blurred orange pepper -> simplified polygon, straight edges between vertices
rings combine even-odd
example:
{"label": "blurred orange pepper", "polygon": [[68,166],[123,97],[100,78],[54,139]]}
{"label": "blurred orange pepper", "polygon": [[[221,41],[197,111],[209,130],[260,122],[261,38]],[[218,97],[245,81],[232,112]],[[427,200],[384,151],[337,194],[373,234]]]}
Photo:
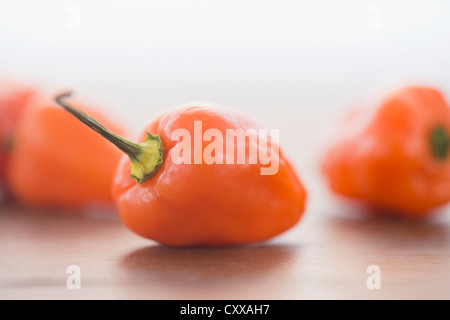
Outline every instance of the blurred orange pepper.
{"label": "blurred orange pepper", "polygon": [[[121,155],[119,151],[52,102],[42,96],[35,96],[23,114],[16,131],[14,145],[7,174],[8,182],[14,196],[23,203],[34,206],[77,208],[92,204],[112,204],[112,197],[111,190],[113,175]],[[120,128],[108,122],[102,115],[87,108],[80,106],[83,110],[87,110],[116,130],[122,132]]]}
{"label": "blurred orange pepper", "polygon": [[[114,179],[113,193],[122,221],[134,232],[142,236],[165,244],[178,246],[197,245],[221,245],[246,243],[264,240],[279,234],[295,225],[303,213],[306,193],[289,161],[280,152],[278,172],[272,175],[261,175],[261,164],[207,164],[175,163],[172,157],[179,140],[171,140],[175,130],[181,129],[195,136],[195,121],[202,121],[201,135],[208,129],[215,129],[224,135],[227,129],[255,129],[259,126],[241,115],[215,108],[191,106],[164,113],[149,124],[142,133],[138,143],[134,143],[117,136],[106,129],[93,119],[68,105],[64,100],[67,95],[57,96],[57,102],[83,122],[112,142],[128,155],[122,157]],[[242,145],[236,144],[233,148],[248,148],[250,143],[246,142]],[[190,154],[195,156],[195,145],[190,145]],[[265,147],[258,141],[257,149]],[[101,158],[106,156],[98,154],[91,156]]]}
{"label": "blurred orange pepper", "polygon": [[21,116],[24,111],[25,107],[32,96],[36,94],[36,90],[34,88],[21,84],[5,80],[0,80],[0,190],[5,187],[6,172],[11,148],[12,148],[14,131]]}
{"label": "blurred orange pepper", "polygon": [[323,170],[332,190],[338,194],[361,200],[375,207],[383,208],[388,212],[414,217],[425,216],[431,209],[450,201],[450,110],[441,93],[435,89],[423,87],[405,87],[386,96],[373,108],[362,108],[354,110],[347,118],[337,140],[323,158]]}

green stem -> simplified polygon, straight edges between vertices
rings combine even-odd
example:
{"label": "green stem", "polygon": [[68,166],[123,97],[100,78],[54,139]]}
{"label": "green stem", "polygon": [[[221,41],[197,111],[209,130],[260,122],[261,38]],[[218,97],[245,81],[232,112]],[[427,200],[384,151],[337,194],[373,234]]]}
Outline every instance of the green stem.
{"label": "green stem", "polygon": [[7,153],[11,152],[13,148],[13,139],[12,135],[10,135],[1,140],[0,141],[0,153],[6,152]]}
{"label": "green stem", "polygon": [[435,158],[439,160],[445,160],[448,158],[450,145],[450,136],[447,131],[441,124],[432,129],[430,136],[430,140],[431,150]]}
{"label": "green stem", "polygon": [[113,133],[107,129],[96,120],[78,109],[74,108],[64,101],[66,98],[71,97],[71,92],[66,92],[55,97],[55,101],[61,106],[90,128],[98,133],[128,155],[132,164],[130,176],[135,179],[140,185],[155,175],[162,164],[164,153],[164,147],[159,134],[155,136],[147,132],[147,136],[144,142],[140,143],[135,143]]}

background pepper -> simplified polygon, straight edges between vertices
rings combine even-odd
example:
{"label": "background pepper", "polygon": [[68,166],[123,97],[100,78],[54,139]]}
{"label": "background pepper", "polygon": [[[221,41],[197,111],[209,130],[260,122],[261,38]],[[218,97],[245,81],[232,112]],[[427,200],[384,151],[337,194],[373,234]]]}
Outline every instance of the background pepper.
{"label": "background pepper", "polygon": [[[208,129],[218,129],[225,137],[226,129],[259,129],[259,125],[240,114],[215,108],[199,106],[188,106],[164,113],[151,122],[144,130],[137,145],[113,135],[89,117],[70,107],[63,99],[65,95],[57,97],[57,101],[81,120],[121,148],[129,156],[123,156],[120,162],[114,178],[113,193],[122,220],[126,226],[139,235],[165,244],[178,246],[195,245],[221,245],[247,243],[264,240],[279,234],[295,225],[303,213],[306,193],[294,169],[280,151],[279,158],[279,171],[273,175],[260,175],[261,164],[249,164],[248,157],[244,164],[175,164],[172,160],[171,153],[179,142],[170,140],[175,129],[185,129],[194,136],[194,121],[202,121],[202,135]],[[150,173],[148,181],[140,180],[145,172]],[[235,148],[248,148],[248,142],[244,145],[235,144]],[[146,167],[144,171],[137,173],[141,167]],[[194,155],[194,145],[190,155]],[[152,154],[157,157],[147,157]],[[264,147],[261,143],[258,148]]]}
{"label": "background pepper", "polygon": [[[121,154],[116,148],[87,128],[48,99],[42,96],[35,96],[23,115],[16,132],[14,147],[12,151],[10,165],[7,172],[8,184],[16,198],[26,204],[36,206],[77,208],[92,204],[112,204],[111,190],[113,174]],[[81,105],[76,104],[81,108],[90,112],[116,130],[121,133],[122,129],[106,120],[101,114]]]}
{"label": "background pepper", "polygon": [[13,136],[18,122],[28,102],[32,96],[36,94],[36,90],[29,86],[5,80],[0,80],[0,194],[6,186],[5,179],[6,181],[6,173],[9,160],[9,156],[13,143]]}
{"label": "background pepper", "polygon": [[335,193],[357,199],[376,207],[380,207],[396,213],[414,217],[423,216],[431,209],[450,201],[450,110],[441,93],[437,89],[422,87],[405,87],[389,94],[377,104],[370,107],[353,110],[346,119],[337,139],[323,158],[323,170],[330,187]]}

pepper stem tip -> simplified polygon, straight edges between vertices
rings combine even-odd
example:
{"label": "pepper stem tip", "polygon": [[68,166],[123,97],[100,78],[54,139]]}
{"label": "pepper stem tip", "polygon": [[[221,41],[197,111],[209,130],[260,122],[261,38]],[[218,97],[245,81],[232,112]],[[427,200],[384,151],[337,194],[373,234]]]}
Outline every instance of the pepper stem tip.
{"label": "pepper stem tip", "polygon": [[139,185],[143,183],[155,175],[162,164],[165,151],[160,135],[154,135],[147,133],[146,139],[140,143],[134,143],[110,131],[102,125],[96,120],[85,113],[69,105],[65,100],[66,98],[71,97],[72,93],[70,91],[57,95],[55,98],[56,103],[73,115],[80,121],[112,143],[129,156],[131,163],[131,172],[130,177],[136,180]]}

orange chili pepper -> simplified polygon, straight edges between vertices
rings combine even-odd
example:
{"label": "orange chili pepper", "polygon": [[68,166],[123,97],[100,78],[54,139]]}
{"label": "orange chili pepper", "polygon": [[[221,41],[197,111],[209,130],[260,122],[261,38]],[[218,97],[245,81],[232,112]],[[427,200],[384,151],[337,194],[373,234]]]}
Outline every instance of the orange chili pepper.
{"label": "orange chili pepper", "polygon": [[[35,206],[77,208],[93,204],[113,204],[111,190],[113,174],[121,155],[119,151],[80,123],[66,112],[42,96],[36,96],[30,103],[22,116],[17,128],[10,164],[7,174],[8,182],[14,196],[23,203]],[[79,106],[84,110],[88,110],[107,123],[103,116],[87,108]],[[118,132],[123,132],[120,128],[112,124],[108,124]]]}
{"label": "orange chili pepper", "polygon": [[24,85],[5,80],[0,80],[0,189],[5,188],[6,172],[9,160],[9,156],[13,141],[13,136],[18,122],[29,100],[36,92],[34,88]]}
{"label": "orange chili pepper", "polygon": [[[261,175],[262,163],[249,164],[249,152],[244,164],[195,163],[195,153],[205,153],[207,142],[199,150],[195,143],[189,146],[191,163],[179,163],[172,158],[178,152],[185,154],[178,149],[185,139],[173,140],[175,131],[180,129],[195,136],[198,129],[203,136],[210,128],[225,136],[227,129],[256,129],[260,127],[246,118],[236,113],[215,108],[195,106],[185,107],[162,114],[148,125],[139,139],[140,143],[133,143],[113,134],[87,115],[71,107],[64,100],[69,94],[57,96],[56,101],[83,122],[112,142],[128,155],[121,158],[114,180],[113,193],[123,223],[137,234],[164,244],[177,246],[198,245],[221,245],[246,243],[264,240],[279,234],[295,225],[303,213],[305,198],[305,191],[292,166],[280,152],[278,157],[279,165],[277,173],[272,175]],[[233,145],[233,149],[236,153],[251,148],[250,143],[247,139],[245,143]],[[261,150],[265,148],[260,139],[254,146]],[[201,129],[196,128],[195,121],[201,121]],[[273,142],[265,147],[274,149],[275,143]]]}
{"label": "orange chili pepper", "polygon": [[416,217],[425,216],[431,209],[450,201],[450,110],[441,93],[435,89],[423,87],[407,87],[396,91],[387,96],[374,108],[363,108],[355,110],[348,116],[337,140],[323,158],[323,170],[332,190],[338,194],[357,199],[376,207],[385,208],[387,212],[393,212],[407,216]]}

